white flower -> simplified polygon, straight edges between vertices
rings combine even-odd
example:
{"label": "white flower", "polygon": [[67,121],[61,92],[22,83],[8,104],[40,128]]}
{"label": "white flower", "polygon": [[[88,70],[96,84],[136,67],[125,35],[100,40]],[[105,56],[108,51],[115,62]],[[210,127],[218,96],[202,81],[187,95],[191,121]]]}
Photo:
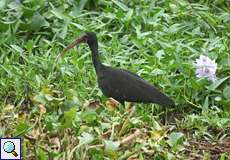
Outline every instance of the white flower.
{"label": "white flower", "polygon": [[200,55],[199,59],[196,59],[196,65],[195,63],[196,71],[196,76],[200,78],[203,77],[208,79],[209,80],[214,81],[216,80],[216,76],[215,73],[216,75],[217,63],[216,65],[215,60],[211,60],[209,57],[202,55]]}

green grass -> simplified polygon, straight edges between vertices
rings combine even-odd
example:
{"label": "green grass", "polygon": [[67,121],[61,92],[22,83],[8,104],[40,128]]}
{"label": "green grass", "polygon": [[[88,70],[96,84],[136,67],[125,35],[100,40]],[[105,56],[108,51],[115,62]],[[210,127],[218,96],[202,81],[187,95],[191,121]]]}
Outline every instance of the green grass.
{"label": "green grass", "polygon": [[[106,159],[152,159],[156,160],[167,159],[226,159],[230,158],[230,56],[230,3],[226,1],[211,1],[207,0],[190,2],[179,0],[174,1],[166,0],[125,1],[111,0],[85,0],[73,1],[69,0],[47,1],[25,0],[21,2],[12,0],[0,0],[0,7],[0,102],[0,137],[20,137],[24,138],[23,152],[25,159],[69,159],[80,160],[91,159],[95,160]],[[96,75],[92,63],[89,49],[85,44],[73,49],[59,62],[55,63],[56,57],[61,50],[78,36],[82,35],[86,31],[93,31],[97,33],[101,58],[105,64],[126,69],[136,73],[154,85],[175,100],[177,107],[166,109],[153,104],[135,104],[133,112],[126,103],[126,107],[120,105],[111,111],[111,106],[106,105],[107,98],[103,96],[96,83]],[[214,83],[195,77],[194,61],[202,54],[216,60],[218,67],[217,73],[218,81]],[[142,133],[137,138],[131,139],[129,144],[123,140],[136,131]],[[41,110],[45,107],[46,111]]]}

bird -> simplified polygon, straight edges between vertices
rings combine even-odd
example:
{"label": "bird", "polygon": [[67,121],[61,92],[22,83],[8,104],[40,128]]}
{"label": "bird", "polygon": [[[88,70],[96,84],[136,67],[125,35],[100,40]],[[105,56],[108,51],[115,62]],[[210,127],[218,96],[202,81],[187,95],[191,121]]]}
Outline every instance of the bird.
{"label": "bird", "polygon": [[163,106],[175,106],[174,101],[148,82],[146,81],[138,75],[134,73],[124,69],[116,68],[104,65],[101,61],[98,49],[98,42],[97,38],[96,33],[92,32],[86,32],[85,34],[75,40],[64,49],[58,56],[64,57],[62,56],[70,49],[82,43],[87,43],[91,51],[92,57],[92,61],[96,72],[98,85],[102,92],[106,96],[114,99],[122,104],[125,102],[147,103],[154,103]]}

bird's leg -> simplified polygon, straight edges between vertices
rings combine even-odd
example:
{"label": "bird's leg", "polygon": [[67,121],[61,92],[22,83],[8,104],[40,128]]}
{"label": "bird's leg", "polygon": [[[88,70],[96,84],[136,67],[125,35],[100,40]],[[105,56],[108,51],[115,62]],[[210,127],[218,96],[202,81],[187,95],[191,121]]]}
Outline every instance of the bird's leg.
{"label": "bird's leg", "polygon": [[129,124],[130,119],[133,115],[135,112],[135,107],[136,106],[132,107],[133,106],[131,103],[127,106],[131,108],[127,109],[127,110],[129,113],[129,114],[123,123],[123,124],[119,133],[119,137],[120,136],[122,135],[124,131],[127,126],[128,122]]}
{"label": "bird's leg", "polygon": [[119,103],[119,102],[111,97],[107,99],[109,100],[106,101],[106,105],[110,111],[113,111],[118,107]]}
{"label": "bird's leg", "polygon": [[169,124],[168,123],[168,110],[169,109],[165,108],[165,125]]}
{"label": "bird's leg", "polygon": [[130,111],[133,106],[134,106],[132,102],[128,102],[127,107],[127,111]]}

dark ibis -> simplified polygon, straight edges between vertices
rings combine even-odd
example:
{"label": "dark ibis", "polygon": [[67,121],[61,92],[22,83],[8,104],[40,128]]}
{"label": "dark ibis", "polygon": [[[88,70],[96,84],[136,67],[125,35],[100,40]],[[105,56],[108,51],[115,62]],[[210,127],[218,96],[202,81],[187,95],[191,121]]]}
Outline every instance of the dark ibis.
{"label": "dark ibis", "polygon": [[75,46],[81,43],[87,43],[91,51],[93,64],[95,68],[99,87],[105,96],[110,97],[118,101],[124,105],[125,100],[127,102],[152,103],[155,103],[164,106],[174,106],[174,101],[167,96],[161,92],[155,87],[143,79],[139,76],[127,70],[106,66],[101,63],[99,56],[98,47],[98,43],[97,38],[95,33],[91,32],[87,32],[81,37],[77,39],[69,45],[62,51],[60,55],[63,56],[64,53]]}

